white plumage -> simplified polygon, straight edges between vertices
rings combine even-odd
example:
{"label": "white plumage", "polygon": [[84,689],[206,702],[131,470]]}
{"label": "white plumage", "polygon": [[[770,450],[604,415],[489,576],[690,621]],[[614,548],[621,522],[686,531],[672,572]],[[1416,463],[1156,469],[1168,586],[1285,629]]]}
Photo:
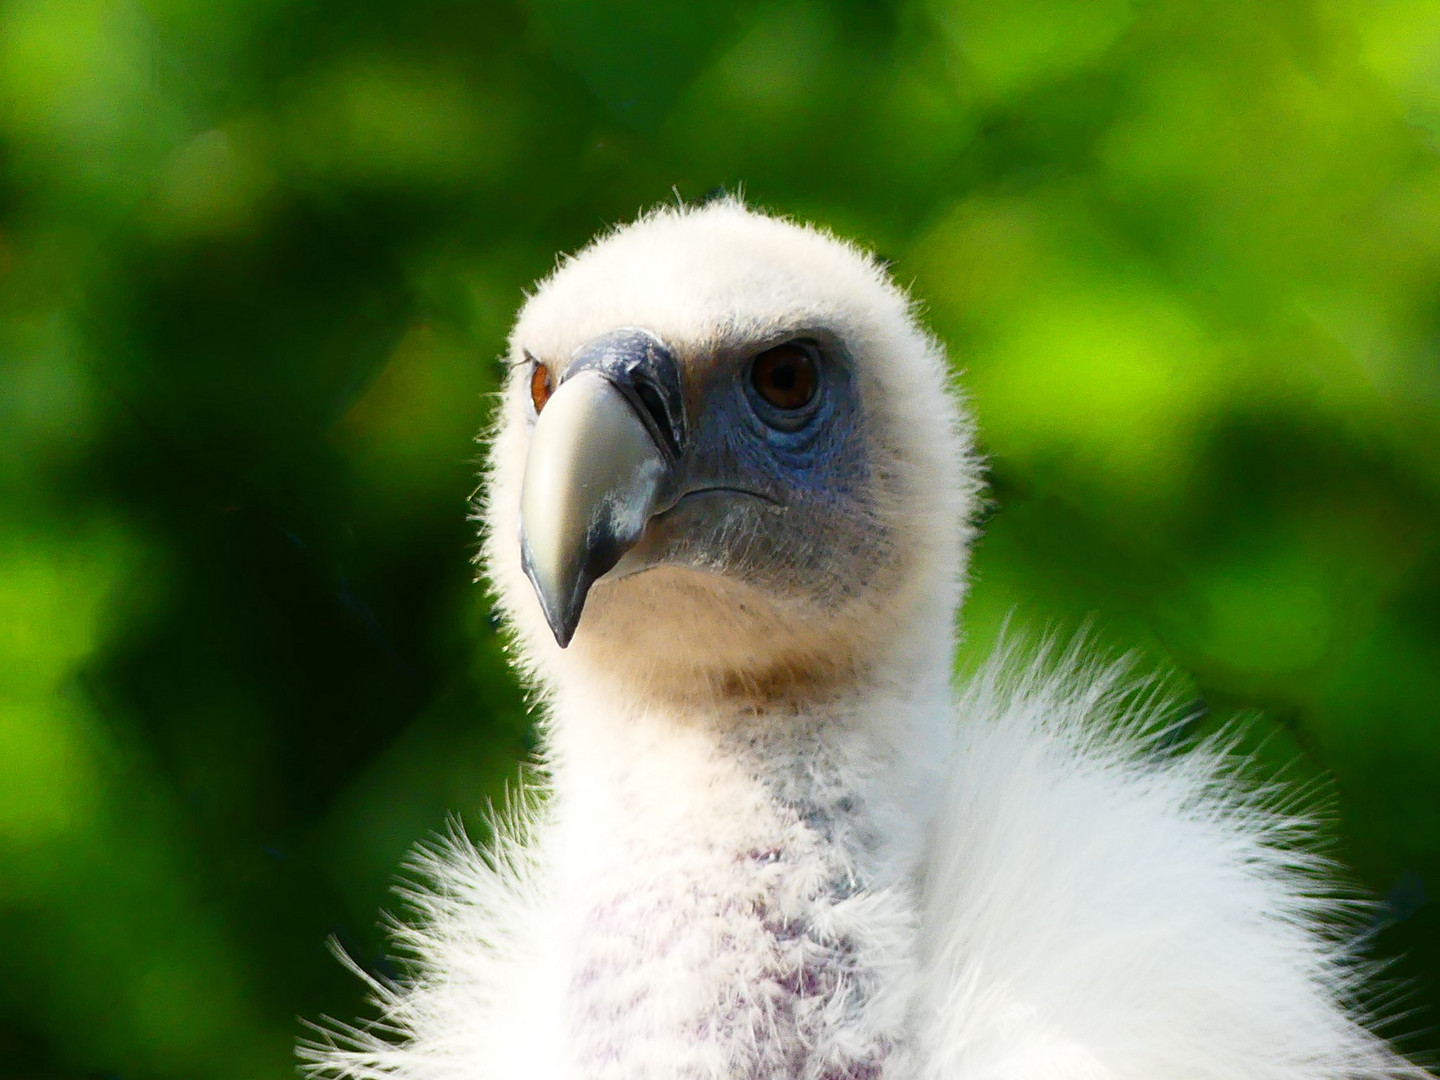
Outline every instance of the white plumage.
{"label": "white plumage", "polygon": [[[523,308],[510,343],[514,372],[498,414],[485,498],[485,565],[514,634],[515,656],[541,702],[545,773],[502,816],[484,853],[458,836],[423,853],[417,920],[396,930],[413,970],[400,985],[372,984],[383,1019],[367,1028],[335,1027],[306,1052],[318,1072],[371,1080],[701,1080],[1334,1080],[1423,1075],[1369,1034],[1350,1010],[1357,969],[1336,926],[1347,921],[1306,841],[1307,824],[1251,793],[1217,744],[1174,757],[1157,738],[1170,706],[1151,694],[1140,707],[1123,669],[1001,657],[956,691],[950,672],[979,472],[942,350],[874,259],[831,236],[725,203],[655,212],[563,262]],[[782,362],[815,366],[824,384],[808,405],[782,372],[779,413],[756,398],[755,356],[780,345]],[[609,494],[589,490],[603,467]]]}

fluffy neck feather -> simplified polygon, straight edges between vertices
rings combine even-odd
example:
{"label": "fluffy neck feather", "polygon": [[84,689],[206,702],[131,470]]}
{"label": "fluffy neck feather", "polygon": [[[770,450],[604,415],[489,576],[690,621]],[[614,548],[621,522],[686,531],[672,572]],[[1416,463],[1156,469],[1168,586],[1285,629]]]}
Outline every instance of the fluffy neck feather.
{"label": "fluffy neck feather", "polygon": [[612,699],[573,691],[556,695],[549,738],[555,781],[557,895],[565,897],[567,935],[556,943],[569,968],[562,1025],[572,1033],[573,1064],[594,1077],[763,1075],[821,1080],[902,1075],[911,996],[915,985],[918,870],[947,746],[944,678],[875,681],[801,710],[713,704],[704,710],[629,709]]}

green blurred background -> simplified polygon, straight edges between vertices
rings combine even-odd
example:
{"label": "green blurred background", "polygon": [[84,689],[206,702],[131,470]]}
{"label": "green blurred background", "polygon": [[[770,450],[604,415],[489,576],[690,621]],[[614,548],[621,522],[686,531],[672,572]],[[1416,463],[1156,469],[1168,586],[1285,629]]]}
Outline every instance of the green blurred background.
{"label": "green blurred background", "polygon": [[1008,0],[690,4],[327,0],[0,0],[0,1075],[4,1077],[286,1077],[299,1017],[361,1012],[361,989],[324,951],[332,932],[366,964],[387,971],[377,917],[406,849],[459,812],[471,826],[534,744],[473,570],[466,502],[506,326],[525,289],[564,251],[643,206],[727,188],[874,244],[921,300],[966,376],[993,466],[993,498],[968,614],[972,659],[1011,610],[1020,632],[1093,624],[1098,643],[1185,671],[1215,722],[1259,709],[1253,744],[1299,779],[1326,776],[1338,853],[1377,898],[1371,947],[1409,987],[1395,1032],[1433,1052],[1440,1038],[1440,632],[1440,5],[1433,0]]}

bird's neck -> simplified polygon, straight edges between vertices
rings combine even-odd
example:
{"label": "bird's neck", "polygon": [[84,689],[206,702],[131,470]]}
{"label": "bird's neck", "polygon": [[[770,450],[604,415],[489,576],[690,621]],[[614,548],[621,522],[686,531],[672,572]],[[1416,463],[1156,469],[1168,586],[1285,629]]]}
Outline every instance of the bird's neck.
{"label": "bird's neck", "polygon": [[595,826],[597,857],[614,845],[663,842],[680,847],[734,848],[752,833],[803,825],[815,841],[856,862],[867,878],[891,880],[909,871],[921,831],[927,826],[951,742],[948,684],[939,679],[929,684],[870,684],[800,707],[786,701],[768,710],[749,703],[727,707],[723,702],[630,708],[615,699],[558,697],[547,739],[560,815]]}
{"label": "bird's neck", "polygon": [[[697,1051],[746,1062],[744,1075],[791,1076],[784,1056],[811,1045],[845,1076],[897,1076],[914,970],[917,869],[947,748],[948,711],[944,684],[922,690],[875,685],[795,711],[734,710],[701,714],[557,699],[551,739],[560,894],[571,909],[571,1008],[580,1015],[612,1017],[604,1025],[576,1027],[598,1042],[576,1050],[580,1060],[641,1052],[634,1047],[657,1046],[655,1024],[705,1025],[728,1016]],[[662,996],[667,1005],[654,1015],[608,1002],[616,986]],[[649,1075],[647,1062],[634,1061],[629,1075]],[[842,1004],[846,1023],[833,1024],[835,1005]]]}

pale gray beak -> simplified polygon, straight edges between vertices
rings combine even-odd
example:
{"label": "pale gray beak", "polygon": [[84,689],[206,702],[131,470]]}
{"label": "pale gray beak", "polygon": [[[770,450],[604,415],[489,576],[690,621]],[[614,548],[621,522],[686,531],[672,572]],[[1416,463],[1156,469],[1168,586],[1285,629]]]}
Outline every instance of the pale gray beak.
{"label": "pale gray beak", "polygon": [[579,622],[591,586],[636,544],[673,487],[674,466],[684,426],[676,366],[668,349],[644,331],[626,330],[607,335],[578,351],[561,382],[536,420],[521,491],[521,561],[559,646],[567,647]]}

